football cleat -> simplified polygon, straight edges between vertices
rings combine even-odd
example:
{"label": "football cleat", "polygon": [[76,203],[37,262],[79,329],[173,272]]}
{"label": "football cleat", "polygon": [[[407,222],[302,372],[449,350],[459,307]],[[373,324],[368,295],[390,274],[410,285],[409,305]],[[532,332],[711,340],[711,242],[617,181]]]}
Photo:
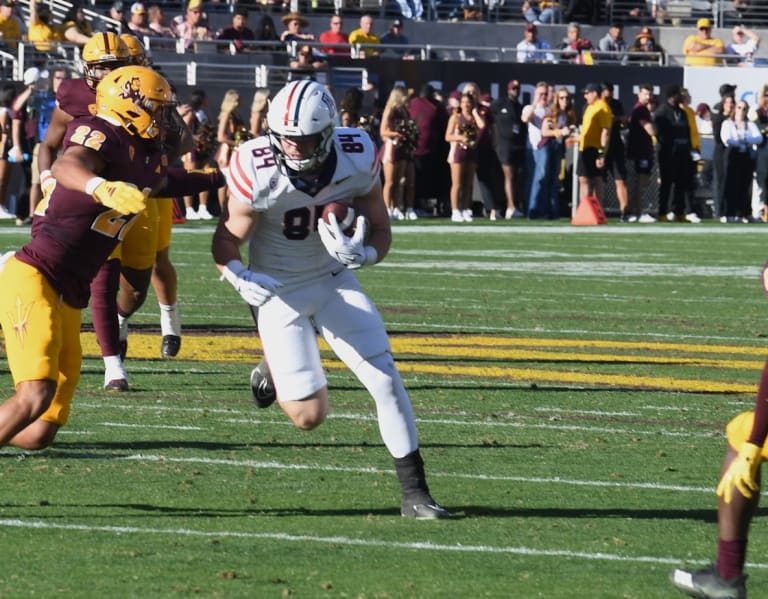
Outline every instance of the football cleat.
{"label": "football cleat", "polygon": [[162,358],[170,358],[174,357],[179,353],[181,345],[181,337],[177,335],[164,335],[162,339],[161,352]]}
{"label": "football cleat", "polygon": [[730,580],[725,580],[719,577],[716,564],[712,564],[706,568],[699,570],[675,569],[671,576],[671,583],[678,589],[686,593],[690,596],[702,599],[746,599],[746,576],[743,575]]}
{"label": "football cleat", "polygon": [[259,408],[263,409],[268,407],[273,404],[276,398],[276,393],[273,382],[264,361],[263,361],[252,371],[250,381],[253,401]]}
{"label": "football cleat", "polygon": [[450,513],[427,495],[426,497],[422,496],[407,498],[403,498],[401,506],[401,516],[418,519],[443,519],[451,517]]}
{"label": "football cleat", "polygon": [[129,386],[127,380],[123,378],[113,379],[109,381],[104,385],[104,390],[112,392],[125,392],[129,390]]}

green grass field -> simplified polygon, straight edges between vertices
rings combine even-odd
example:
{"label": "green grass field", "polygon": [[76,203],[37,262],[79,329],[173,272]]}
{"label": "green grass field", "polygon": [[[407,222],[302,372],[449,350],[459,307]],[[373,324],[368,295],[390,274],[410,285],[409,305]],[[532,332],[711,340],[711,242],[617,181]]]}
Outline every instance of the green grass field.
{"label": "green grass field", "polygon": [[[360,278],[385,318],[399,365],[417,413],[422,448],[434,496],[456,516],[450,521],[420,522],[399,517],[399,489],[391,461],[379,437],[373,403],[358,382],[326,351],[332,410],[328,422],[313,432],[296,431],[277,407],[259,411],[251,404],[247,378],[260,353],[247,309],[228,284],[219,282],[209,253],[211,225],[176,227],[172,255],[179,274],[185,336],[179,360],[160,361],[157,307],[153,294],[134,319],[128,361],[132,392],[108,395],[101,390],[103,373],[86,312],[84,372],[70,421],[51,449],[36,453],[7,448],[0,452],[0,598],[41,597],[168,597],[535,598],[665,598],[679,596],[667,580],[674,566],[713,560],[717,534],[714,492],[724,445],[723,428],[730,417],[751,406],[766,350],[768,300],[760,287],[759,272],[768,255],[765,227],[757,225],[609,225],[593,228],[501,222],[451,227],[437,220],[395,224],[393,249],[384,264],[360,272]],[[768,541],[764,520],[758,517],[750,544],[747,586],[756,594],[768,584]],[[29,231],[0,225],[0,251],[19,246]],[[13,385],[2,355],[0,381],[6,398]]]}

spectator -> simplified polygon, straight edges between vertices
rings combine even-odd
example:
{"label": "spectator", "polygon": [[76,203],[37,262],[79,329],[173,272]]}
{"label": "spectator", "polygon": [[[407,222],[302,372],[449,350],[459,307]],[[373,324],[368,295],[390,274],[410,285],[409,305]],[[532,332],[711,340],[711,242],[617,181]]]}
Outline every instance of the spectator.
{"label": "spectator", "polygon": [[525,208],[521,189],[525,174],[525,151],[527,139],[527,126],[521,118],[523,108],[520,99],[520,83],[516,80],[510,80],[507,85],[507,94],[492,103],[491,108],[496,127],[495,150],[502,169],[506,202],[505,219],[524,217]]}
{"label": "spectator", "polygon": [[214,38],[207,24],[203,9],[203,0],[190,0],[187,7],[185,15],[175,17],[172,24],[176,37],[183,39],[185,48],[189,49],[193,49],[196,41],[208,41]]}
{"label": "spectator", "polygon": [[685,62],[686,66],[712,66],[722,64],[722,55],[725,54],[725,46],[722,40],[711,36],[712,24],[708,18],[699,18],[696,25],[698,33],[689,35],[684,41],[682,50],[686,57]]}
{"label": "spectator", "polygon": [[555,62],[555,56],[550,52],[546,51],[551,49],[549,43],[539,38],[537,26],[533,23],[529,23],[525,26],[524,33],[524,38],[516,46],[518,63],[532,63]]}
{"label": "spectator", "polygon": [[11,173],[11,165],[8,160],[8,152],[12,144],[12,104],[16,94],[16,89],[14,85],[8,84],[0,88],[0,219],[11,219],[15,216],[11,210],[8,201],[8,185]]}
{"label": "spectator", "polygon": [[360,27],[349,34],[349,42],[353,47],[358,44],[364,45],[357,54],[355,58],[364,58],[367,56],[378,56],[379,50],[372,46],[380,44],[380,39],[376,34],[372,33],[373,25],[373,17],[368,14],[364,14],[360,19]]}
{"label": "spectator", "polygon": [[422,0],[396,0],[399,7],[402,19],[412,19],[416,21],[421,21],[423,16],[423,4]]}
{"label": "spectator", "polygon": [[259,49],[267,51],[278,50],[285,50],[285,46],[280,41],[280,37],[276,30],[275,24],[271,16],[267,15],[262,15],[259,25],[255,32],[256,40],[260,42],[276,42],[274,45],[260,44]]}
{"label": "spectator", "polygon": [[459,107],[450,115],[445,134],[445,139],[450,145],[448,157],[451,173],[451,189],[450,193],[451,215],[451,222],[473,222],[473,215],[471,205],[473,194],[473,184],[478,161],[477,142],[478,131],[485,127],[485,122],[477,109],[475,97],[472,93],[461,93]]}
{"label": "spectator", "polygon": [[625,62],[627,59],[628,46],[623,37],[623,24],[614,22],[610,27],[608,31],[604,37],[599,40],[598,45],[600,52],[600,56],[601,60],[620,61]]}
{"label": "spectator", "polygon": [[650,103],[653,92],[653,85],[645,83],[638,86],[637,99],[629,118],[627,157],[633,163],[635,175],[629,195],[629,206],[627,211],[629,222],[652,223],[658,220],[647,211],[642,208],[644,198],[649,187],[654,161],[654,141],[656,134],[650,109]]}
{"label": "spectator", "polygon": [[28,41],[33,43],[37,51],[42,52],[49,52],[54,50],[56,46],[56,42],[61,40],[60,34],[53,22],[53,16],[51,10],[47,5],[31,1],[29,5],[29,23],[27,35]]}
{"label": "spectator", "polygon": [[[229,89],[225,93],[221,103],[218,119],[217,140],[220,145],[217,153],[216,160],[219,169],[226,174],[233,150],[241,144],[250,138],[249,127],[239,113],[240,101],[240,93],[234,89]],[[219,209],[223,209],[226,198],[227,186],[222,186],[219,190]]]}
{"label": "spectator", "polygon": [[[384,45],[394,45],[407,46],[409,42],[408,38],[402,33],[403,27],[403,20],[397,17],[392,23],[389,30],[380,39],[380,43]],[[405,59],[413,59],[414,57],[410,50],[406,48],[400,49],[389,48],[383,50],[383,54],[393,53]]]}
{"label": "spectator", "polygon": [[[207,95],[203,89],[194,89],[191,94],[189,103],[179,107],[179,114],[192,133],[194,142],[194,149],[182,157],[185,170],[194,170],[206,167],[217,148],[217,131],[207,110]],[[210,192],[204,191],[194,196],[184,196],[185,220],[210,220],[212,216],[207,207]],[[195,199],[198,199],[198,209],[194,207]]]}
{"label": "spectator", "polygon": [[457,90],[452,90],[449,94],[446,100],[446,104],[448,115],[452,114],[460,109],[461,92]]}
{"label": "spectator", "polygon": [[605,157],[610,139],[610,133],[613,121],[613,117],[607,105],[600,99],[601,87],[595,83],[588,83],[584,89],[585,100],[587,105],[582,118],[581,131],[579,145],[579,160],[577,166],[577,172],[579,179],[579,197],[581,202],[588,196],[596,196],[602,203],[603,197],[603,178],[605,167]]}
{"label": "spectator", "polygon": [[629,60],[636,63],[660,64],[664,50],[656,41],[655,37],[649,27],[643,27],[637,35],[633,44],[629,49],[630,55]]}
{"label": "spectator", "polygon": [[155,34],[153,29],[149,27],[146,10],[144,4],[135,1],[131,6],[130,11],[130,18],[128,25],[129,31],[138,37],[151,36]]}
{"label": "spectator", "polygon": [[695,193],[697,184],[697,173],[699,161],[701,160],[701,149],[700,138],[696,124],[696,117],[694,109],[690,107],[691,101],[690,94],[686,88],[681,88],[681,107],[685,113],[690,133],[691,152],[688,162],[680,165],[681,168],[686,168],[688,172],[686,180],[686,202],[687,208],[685,216],[685,221],[693,223],[700,223],[701,219],[696,211]]}
{"label": "spectator", "polygon": [[251,106],[250,129],[250,133],[252,137],[258,137],[267,134],[266,116],[270,99],[271,93],[269,88],[256,88]]}
{"label": "spectator", "polygon": [[621,213],[620,218],[621,222],[629,222],[630,213],[628,209],[627,170],[625,156],[626,152],[621,131],[627,127],[627,120],[622,103],[613,96],[613,84],[609,82],[603,82],[601,96],[611,112],[613,118],[609,144],[605,156],[605,166],[604,175],[613,174],[616,193]]}
{"label": "spectator", "polygon": [[8,51],[15,52],[18,46],[17,41],[22,39],[22,31],[20,23],[13,13],[16,6],[15,0],[0,0],[0,49]]}
{"label": "spectator", "polygon": [[[665,100],[654,113],[654,124],[656,129],[658,142],[659,176],[660,180],[658,201],[659,221],[676,221],[685,222],[685,196],[688,184],[688,169],[684,167],[689,163],[691,152],[691,138],[688,120],[682,107],[682,89],[677,85],[670,85],[665,92]],[[669,203],[669,196],[674,186],[674,191],[671,207]]]}
{"label": "spectator", "polygon": [[[156,37],[171,38],[175,38],[175,34],[169,25],[167,25],[165,18],[165,14],[162,7],[156,4],[153,4],[148,7],[148,27],[153,32],[149,35]],[[157,43],[154,39],[152,46],[154,47]]]}
{"label": "spectator", "polygon": [[[236,7],[233,12],[231,24],[220,31],[217,37],[220,40],[226,40],[230,42],[230,50],[232,54],[239,54],[248,51],[250,51],[254,48],[245,42],[255,41],[255,35],[253,31],[247,27],[248,11],[245,7]],[[219,50],[223,49],[219,46]]]}
{"label": "spectator", "polygon": [[327,79],[328,63],[324,58],[316,54],[309,45],[303,45],[298,48],[297,56],[289,61],[289,66],[291,70],[289,74],[289,80],[300,79],[310,79],[326,85]]}
{"label": "spectator", "polygon": [[339,104],[340,125],[343,127],[358,127],[361,116],[363,97],[363,93],[359,88],[353,87],[346,90]]}
{"label": "spectator", "polygon": [[695,112],[697,129],[700,136],[707,135],[712,135],[713,131],[712,124],[712,119],[711,108],[707,103],[701,102],[696,107]]}
{"label": "spectator", "polygon": [[[37,123],[38,113],[35,98],[37,91],[42,87],[47,86],[48,72],[35,67],[30,67],[24,71],[23,76],[24,89],[16,95],[12,103],[11,122],[11,146],[7,153],[9,161],[15,163],[22,171],[22,189],[26,191],[30,190],[31,172],[30,161],[33,149],[39,141],[37,137],[38,131]],[[16,218],[21,218],[20,206],[16,205]]]}
{"label": "spectator", "polygon": [[537,2],[536,0],[525,0],[522,5],[522,11],[525,19],[528,23],[535,24],[552,24],[561,22],[561,17],[560,2],[555,1],[541,0]]}
{"label": "spectator", "polygon": [[745,101],[739,99],[736,103],[733,115],[723,121],[720,134],[723,143],[726,147],[725,160],[725,174],[723,186],[724,214],[725,222],[731,223],[738,222],[748,222],[752,216],[750,202],[755,164],[755,156],[753,145],[763,142],[763,136],[756,124],[747,118],[749,106]]}
{"label": "spectator", "polygon": [[345,44],[345,47],[331,46],[325,46],[320,49],[327,55],[335,54],[349,56],[348,39],[348,35],[343,30],[343,20],[340,14],[335,14],[330,19],[330,29],[321,33],[319,37],[319,42],[326,44]]}
{"label": "spectator", "polygon": [[292,42],[312,41],[315,39],[313,33],[302,32],[302,29],[306,28],[309,24],[308,20],[299,13],[291,12],[281,17],[282,22],[286,28],[280,35],[280,40],[284,43],[288,44]]}
{"label": "spectator", "polygon": [[381,159],[384,180],[383,195],[389,216],[393,220],[415,220],[416,216],[412,204],[407,208],[405,214],[400,208],[400,203],[404,190],[403,183],[406,178],[407,164],[412,161],[417,140],[413,137],[419,132],[408,126],[412,124],[407,105],[407,90],[401,86],[395,86],[391,91],[383,111],[380,128],[380,136],[383,144]]}
{"label": "spectator", "polygon": [[121,33],[129,31],[129,25],[125,17],[124,4],[122,0],[116,0],[109,8],[107,16],[117,22],[119,25],[114,25],[110,23],[105,24],[104,30],[110,31],[118,35]]}
{"label": "spectator", "polygon": [[555,130],[555,149],[556,177],[552,182],[550,189],[552,196],[549,204],[555,209],[559,208],[561,193],[570,200],[571,195],[569,191],[572,187],[572,160],[570,170],[568,166],[572,154],[571,149],[578,141],[578,119],[572,96],[566,87],[560,87],[555,92],[555,100],[551,108],[551,112]]}
{"label": "spectator", "polygon": [[724,189],[723,185],[725,174],[725,157],[726,149],[721,137],[721,130],[723,122],[732,116],[734,111],[736,86],[729,84],[722,84],[719,89],[720,101],[713,106],[712,121],[712,131],[714,146],[712,161],[712,171],[713,177],[712,181],[714,205],[714,216],[718,218],[723,214],[723,206],[724,202],[723,193]]}
{"label": "spectator", "polygon": [[592,52],[593,46],[591,41],[585,38],[581,37],[581,26],[577,23],[573,22],[568,25],[566,38],[564,38],[560,48],[561,52],[560,56],[561,61],[579,64],[593,64]]}
{"label": "spectator", "polygon": [[559,171],[559,161],[555,161],[555,124],[550,110],[549,93],[549,84],[543,81],[536,84],[532,104],[526,106],[521,113],[521,120],[527,124],[529,154],[528,183],[528,219],[559,219],[559,203],[554,206],[549,205],[553,196],[551,187]]}
{"label": "spectator", "polygon": [[727,59],[729,64],[737,64],[740,66],[753,66],[753,59],[758,50],[761,39],[757,33],[741,25],[737,25],[733,27],[732,36],[732,41],[727,45],[726,52],[729,56],[735,57]]}
{"label": "spectator", "polygon": [[766,222],[768,202],[768,84],[764,84],[758,96],[757,105],[754,111],[749,114],[750,120],[754,121],[763,137],[759,144],[757,144],[756,153],[755,180],[759,189],[759,193],[757,205],[757,209],[753,209],[753,215],[761,217],[764,222]]}
{"label": "spectator", "polygon": [[426,200],[435,199],[438,214],[448,214],[448,190],[445,184],[449,179],[450,175],[446,162],[447,148],[444,138],[448,117],[443,106],[437,98],[434,88],[429,84],[424,84],[416,97],[412,98],[408,104],[409,117],[416,123],[419,133],[414,156],[415,194],[416,204],[426,208]]}

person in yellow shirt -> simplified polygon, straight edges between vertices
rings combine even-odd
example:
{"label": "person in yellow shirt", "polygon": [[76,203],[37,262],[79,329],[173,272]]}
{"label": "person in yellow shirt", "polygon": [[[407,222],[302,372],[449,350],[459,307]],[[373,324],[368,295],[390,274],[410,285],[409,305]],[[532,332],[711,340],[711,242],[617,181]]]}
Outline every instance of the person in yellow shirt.
{"label": "person in yellow shirt", "polygon": [[588,196],[595,195],[602,203],[603,195],[603,173],[605,166],[605,155],[608,149],[611,128],[613,124],[613,114],[604,100],[600,96],[602,87],[596,83],[588,83],[584,89],[584,95],[587,105],[583,115],[579,144],[579,157],[577,165],[577,172],[579,179],[579,195],[581,201]]}
{"label": "person in yellow shirt", "polygon": [[29,22],[27,34],[27,39],[35,45],[36,50],[43,52],[51,51],[56,45],[54,42],[60,41],[61,37],[60,32],[53,22],[53,17],[51,9],[47,5],[37,4],[34,0],[29,3]]}
{"label": "person in yellow shirt", "polygon": [[[366,14],[360,18],[360,27],[349,34],[349,44],[353,47],[357,44],[362,44],[367,45],[380,43],[380,38],[372,32],[373,24],[373,16]],[[374,56],[379,54],[378,49],[368,46],[362,48],[357,58],[364,58],[368,56]]]}
{"label": "person in yellow shirt", "polygon": [[723,41],[717,38],[711,36],[712,23],[708,18],[700,18],[697,22],[697,27],[698,33],[690,35],[685,39],[683,46],[683,52],[686,56],[685,63],[688,66],[714,66],[722,64],[723,60],[721,55],[726,53],[725,45]]}
{"label": "person in yellow shirt", "polygon": [[14,17],[13,12],[16,5],[14,0],[0,0],[0,36],[2,39],[2,44],[0,44],[0,49],[4,49],[14,51],[18,48],[16,40],[20,40],[22,36],[21,27],[19,21]]}

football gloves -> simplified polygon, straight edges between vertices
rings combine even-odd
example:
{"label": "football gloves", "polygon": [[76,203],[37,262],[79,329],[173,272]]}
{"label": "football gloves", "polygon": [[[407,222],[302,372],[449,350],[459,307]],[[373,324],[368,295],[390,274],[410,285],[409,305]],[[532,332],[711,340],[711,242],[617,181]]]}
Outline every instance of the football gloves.
{"label": "football gloves", "polygon": [[275,291],[284,285],[268,275],[251,271],[240,260],[232,260],[224,267],[222,275],[235,289],[248,304],[254,307],[259,307],[266,303],[271,297],[275,295]]}
{"label": "football gloves", "polygon": [[41,190],[42,192],[42,199],[46,201],[49,200],[54,188],[55,188],[56,182],[52,175],[50,170],[46,169],[39,174]]}
{"label": "football gloves", "polygon": [[352,237],[346,236],[341,229],[334,213],[328,213],[329,223],[325,222],[322,218],[318,220],[318,233],[328,253],[336,260],[350,269],[357,269],[367,264],[375,264],[377,260],[377,251],[373,246],[364,246],[364,240],[366,236],[367,222],[365,216],[361,215],[356,218],[355,231]]}
{"label": "football gloves", "polygon": [[748,499],[752,498],[752,493],[758,491],[760,486],[756,479],[762,459],[761,455],[762,447],[746,442],[740,448],[738,456],[732,461],[717,487],[717,495],[727,503],[731,503],[734,485],[742,495]]}
{"label": "football gloves", "polygon": [[143,211],[146,207],[146,198],[145,194],[132,184],[120,181],[105,181],[98,184],[91,193],[92,197],[105,206],[113,209],[122,214],[135,214]]}

